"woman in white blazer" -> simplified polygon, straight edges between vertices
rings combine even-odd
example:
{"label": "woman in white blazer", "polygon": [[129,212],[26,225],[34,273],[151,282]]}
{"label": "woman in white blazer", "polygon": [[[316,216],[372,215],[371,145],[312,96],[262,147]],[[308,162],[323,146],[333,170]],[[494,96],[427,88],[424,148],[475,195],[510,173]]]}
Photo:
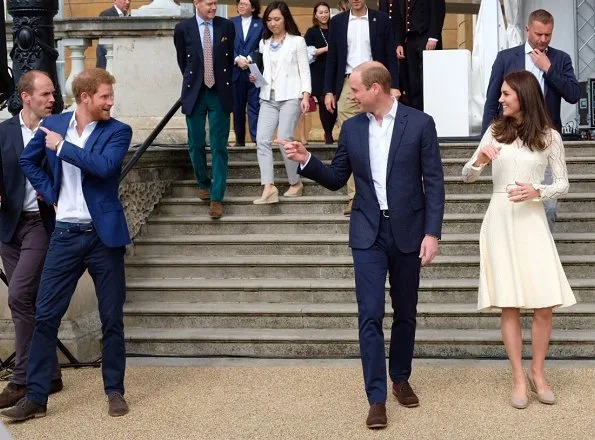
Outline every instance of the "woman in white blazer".
{"label": "woman in white blazer", "polygon": [[[261,197],[252,203],[256,204],[270,204],[279,202],[277,189],[274,184],[274,177],[272,143],[274,133],[277,128],[277,139],[291,140],[300,114],[308,111],[311,88],[310,72],[305,41],[302,37],[286,3],[282,1],[273,1],[267,7],[263,16],[263,21],[266,25],[259,48],[263,61],[263,75],[267,83],[261,87],[260,96],[261,103],[257,127],[257,154],[261,176],[261,183],[264,187]],[[297,172],[296,164],[287,158],[284,148],[280,148],[283,156],[290,186],[284,194],[285,197],[297,197],[302,195],[303,185]],[[256,79],[251,74],[251,82]]]}

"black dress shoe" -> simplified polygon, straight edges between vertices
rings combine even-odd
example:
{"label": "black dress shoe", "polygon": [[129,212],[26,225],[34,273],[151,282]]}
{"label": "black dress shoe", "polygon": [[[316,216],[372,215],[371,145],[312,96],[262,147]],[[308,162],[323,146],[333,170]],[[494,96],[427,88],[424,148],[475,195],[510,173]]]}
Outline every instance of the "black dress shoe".
{"label": "black dress shoe", "polygon": [[47,405],[40,405],[30,400],[26,397],[22,397],[13,407],[0,412],[1,415],[12,421],[23,421],[33,418],[45,417],[47,410]]}
{"label": "black dress shoe", "polygon": [[376,403],[370,405],[368,416],[366,422],[367,428],[372,429],[381,429],[386,427],[387,423],[386,408],[384,403]]}

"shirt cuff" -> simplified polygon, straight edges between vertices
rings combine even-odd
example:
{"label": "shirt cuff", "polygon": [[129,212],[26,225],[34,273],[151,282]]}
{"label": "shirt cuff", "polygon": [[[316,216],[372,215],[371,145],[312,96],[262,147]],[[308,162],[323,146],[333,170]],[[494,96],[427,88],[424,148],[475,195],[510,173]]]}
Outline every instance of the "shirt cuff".
{"label": "shirt cuff", "polygon": [[488,163],[484,164],[483,164],[477,167],[471,164],[472,165],[469,165],[472,170],[477,171],[482,171],[483,169],[487,164]]}
{"label": "shirt cuff", "polygon": [[312,156],[311,153],[308,153],[308,157],[305,163],[303,164],[300,163],[300,170],[303,170],[308,164]]}
{"label": "shirt cuff", "polygon": [[64,144],[64,140],[62,140],[59,144],[56,149],[56,153],[58,157],[60,157],[60,153],[63,145]]}
{"label": "shirt cuff", "polygon": [[430,37],[429,36],[428,41],[431,41],[438,42],[438,39]]}

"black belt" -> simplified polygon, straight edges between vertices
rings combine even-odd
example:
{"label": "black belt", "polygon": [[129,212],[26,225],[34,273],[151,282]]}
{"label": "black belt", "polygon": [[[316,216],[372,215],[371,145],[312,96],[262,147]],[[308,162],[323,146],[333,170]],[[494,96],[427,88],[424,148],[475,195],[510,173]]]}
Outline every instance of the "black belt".
{"label": "black belt", "polygon": [[55,226],[56,229],[62,229],[67,230],[70,232],[89,232],[94,230],[94,226],[93,223],[74,223],[68,222],[56,221]]}
{"label": "black belt", "polygon": [[23,220],[30,220],[40,218],[41,216],[39,212],[40,211],[22,211],[20,217]]}
{"label": "black belt", "polygon": [[386,209],[384,210],[380,210],[382,217],[388,219],[390,218],[389,211],[390,210]]}

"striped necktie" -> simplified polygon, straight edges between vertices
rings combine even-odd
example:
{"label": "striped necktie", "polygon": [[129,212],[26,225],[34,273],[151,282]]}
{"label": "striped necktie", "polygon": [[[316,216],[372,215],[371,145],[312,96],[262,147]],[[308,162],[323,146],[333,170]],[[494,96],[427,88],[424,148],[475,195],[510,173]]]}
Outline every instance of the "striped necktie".
{"label": "striped necktie", "polygon": [[209,26],[207,22],[203,22],[205,28],[203,38],[203,47],[204,69],[204,81],[205,85],[209,88],[213,87],[215,83],[215,78],[213,64],[213,50],[210,33]]}

